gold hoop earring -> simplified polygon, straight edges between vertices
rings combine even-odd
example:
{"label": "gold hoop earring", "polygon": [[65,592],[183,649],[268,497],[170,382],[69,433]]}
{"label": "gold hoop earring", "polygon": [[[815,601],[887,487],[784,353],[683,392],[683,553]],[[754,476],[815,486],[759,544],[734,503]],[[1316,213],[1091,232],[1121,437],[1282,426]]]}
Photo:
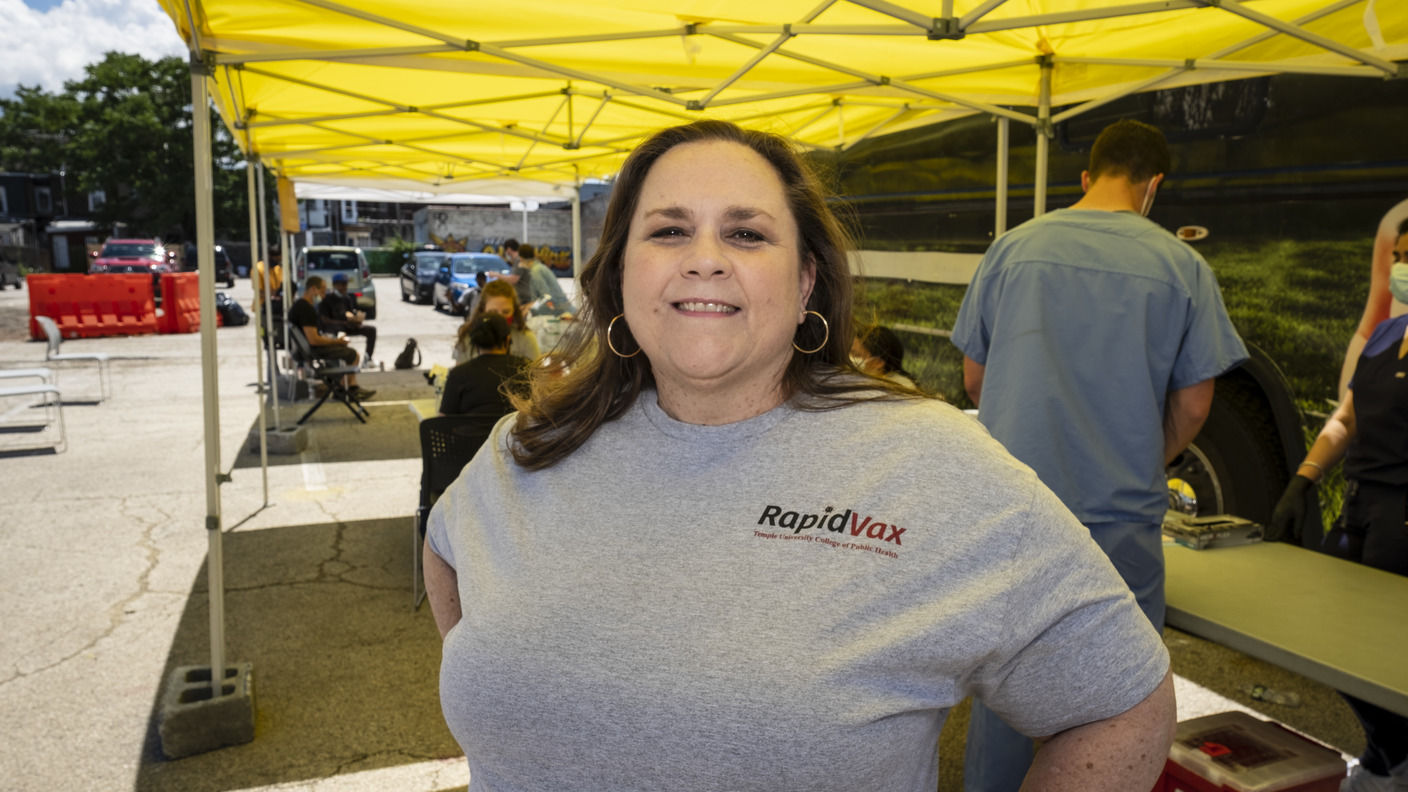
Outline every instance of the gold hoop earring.
{"label": "gold hoop earring", "polygon": [[623,318],[624,314],[622,313],[615,316],[610,322],[606,330],[606,340],[610,351],[619,357],[625,359],[633,357],[640,354],[641,350],[638,344],[638,349],[631,354],[627,355],[621,353],[617,350],[612,342],[611,335],[612,330],[616,322]]}
{"label": "gold hoop earring", "polygon": [[816,311],[808,310],[804,312],[804,317],[807,315],[813,315],[822,321],[825,333],[822,341],[819,345],[812,349],[803,349],[796,344],[795,339],[792,344],[795,350],[803,354],[813,354],[823,349],[829,340],[829,324],[823,315]]}

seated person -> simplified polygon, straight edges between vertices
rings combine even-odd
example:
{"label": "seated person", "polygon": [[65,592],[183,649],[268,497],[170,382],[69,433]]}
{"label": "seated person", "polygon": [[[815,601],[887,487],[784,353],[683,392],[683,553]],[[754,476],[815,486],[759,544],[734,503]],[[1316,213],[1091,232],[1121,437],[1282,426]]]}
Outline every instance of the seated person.
{"label": "seated person", "polygon": [[563,320],[568,321],[572,320],[576,309],[566,295],[552,270],[536,257],[536,252],[532,245],[520,244],[518,251],[520,262],[520,270],[526,271],[531,294],[530,311],[535,315],[556,315]]}
{"label": "seated person", "polygon": [[475,272],[475,287],[465,290],[456,301],[456,309],[463,312],[467,318],[473,315],[477,310],[482,295],[482,291],[488,280],[488,276],[484,271]]}
{"label": "seated person", "polygon": [[[358,354],[350,347],[347,339],[323,334],[319,328],[319,315],[315,305],[325,297],[327,289],[325,281],[320,276],[310,276],[306,282],[302,296],[296,300],[289,312],[289,322],[295,327],[300,328],[308,341],[315,358],[341,361],[356,366],[358,362]],[[343,385],[354,399],[361,401],[369,399],[375,392],[359,387],[355,374],[348,374],[343,381]]]}
{"label": "seated person", "polygon": [[323,327],[334,333],[342,333],[349,336],[360,335],[366,338],[365,366],[369,368],[372,364],[377,334],[376,327],[365,323],[365,313],[356,308],[355,298],[348,295],[349,279],[347,273],[339,272],[332,276],[333,291],[326,294],[318,306],[319,316]]}
{"label": "seated person", "polygon": [[508,324],[498,313],[486,312],[479,315],[468,327],[466,334],[469,342],[476,350],[476,356],[450,369],[440,403],[440,415],[451,415],[493,413],[506,414],[514,410],[503,384],[520,374],[530,361],[510,354],[510,332]]}
{"label": "seated person", "polygon": [[468,337],[469,330],[479,317],[488,313],[499,314],[510,328],[510,343],[509,354],[529,360],[536,360],[540,355],[540,347],[535,333],[526,326],[523,309],[512,286],[506,282],[494,280],[487,283],[483,286],[479,300],[460,328],[452,355],[453,360],[457,363],[465,362],[476,356],[478,352]]}
{"label": "seated person", "polygon": [[859,332],[853,342],[850,354],[853,364],[862,371],[873,376],[888,379],[905,387],[917,389],[914,379],[903,368],[904,348],[896,334],[887,327],[876,325]]}

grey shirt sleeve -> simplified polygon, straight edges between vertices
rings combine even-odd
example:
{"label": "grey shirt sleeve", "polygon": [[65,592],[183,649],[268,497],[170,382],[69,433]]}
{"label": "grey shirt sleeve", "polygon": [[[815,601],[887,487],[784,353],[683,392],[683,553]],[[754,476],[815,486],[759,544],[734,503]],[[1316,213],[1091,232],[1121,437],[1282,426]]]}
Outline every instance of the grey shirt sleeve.
{"label": "grey shirt sleeve", "polygon": [[1150,695],[1169,670],[1169,657],[1161,639],[1088,531],[1044,486],[1032,486],[1030,506],[1013,516],[1020,539],[1012,544],[1009,560],[995,570],[1009,587],[1006,610],[1000,617],[1002,636],[999,647],[973,677],[974,693],[1015,729],[1032,737],[1044,736],[1123,713]]}

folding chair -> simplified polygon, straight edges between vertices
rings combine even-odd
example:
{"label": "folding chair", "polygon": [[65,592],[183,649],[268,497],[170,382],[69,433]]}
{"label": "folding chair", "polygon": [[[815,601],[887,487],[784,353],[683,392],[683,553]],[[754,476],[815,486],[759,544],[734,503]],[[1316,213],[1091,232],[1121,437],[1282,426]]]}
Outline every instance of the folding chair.
{"label": "folding chair", "polygon": [[[6,370],[0,377],[7,380],[34,378],[42,381],[35,384],[0,386],[0,401],[13,397],[23,397],[40,396],[45,416],[43,425],[38,427],[40,431],[55,423],[59,429],[57,442],[17,447],[0,447],[3,452],[33,449],[52,446],[56,453],[66,450],[66,430],[62,407],[62,398],[59,388],[50,381],[51,372],[47,369],[28,369]],[[24,414],[37,404],[31,400],[26,400],[0,411],[0,425],[11,423],[12,418]]]}
{"label": "folding chair", "polygon": [[413,528],[413,610],[417,610],[424,597],[421,563],[421,553],[431,508],[438,498],[459,475],[491,433],[503,412],[482,413],[484,414],[440,416],[422,420],[419,430],[423,464],[420,491],[420,503]]}
{"label": "folding chair", "polygon": [[41,383],[52,385],[58,384],[54,381],[53,370],[46,368],[24,368],[22,369],[0,369],[0,380],[11,379],[38,379]]}
{"label": "folding chair", "polygon": [[304,414],[296,423],[301,425],[331,397],[344,404],[361,423],[366,423],[366,418],[369,414],[359,401],[343,384],[343,376],[350,374],[357,374],[358,368],[354,365],[336,365],[337,361],[315,357],[311,345],[300,327],[290,326],[289,335],[293,349],[293,358],[296,364],[310,372],[325,384],[325,392]]}
{"label": "folding chair", "polygon": [[110,356],[103,353],[60,353],[62,335],[56,323],[52,318],[43,315],[33,317],[45,334],[47,340],[46,361],[59,362],[93,361],[99,365],[100,401],[110,397],[111,392],[109,366]]}

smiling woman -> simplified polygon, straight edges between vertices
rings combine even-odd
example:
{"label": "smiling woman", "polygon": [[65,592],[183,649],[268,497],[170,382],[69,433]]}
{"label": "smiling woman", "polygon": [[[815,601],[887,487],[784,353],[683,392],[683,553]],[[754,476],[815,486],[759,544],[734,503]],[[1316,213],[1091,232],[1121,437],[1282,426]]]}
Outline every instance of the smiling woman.
{"label": "smiling woman", "polygon": [[849,362],[851,297],[845,238],[817,183],[784,140],[724,123],[702,122],[662,131],[631,154],[614,188],[600,246],[582,274],[583,309],[570,343],[532,371],[532,388],[431,511],[425,555],[426,590],[445,642],[440,685],[443,714],[470,761],[471,791],[552,789],[931,790],[937,786],[936,739],[949,709],[975,694],[1030,735],[1050,736],[1030,775],[1035,788],[1122,791],[1152,787],[1172,737],[1173,701],[1164,646],[1084,527],[972,420],[950,406],[858,371]]}
{"label": "smiling woman", "polygon": [[623,317],[650,362],[661,406],[674,418],[697,424],[724,424],[748,418],[777,406],[783,399],[782,374],[794,353],[790,341],[807,317],[805,310],[815,277],[815,263],[799,251],[800,238],[779,179],[766,159],[744,145],[723,141],[705,141],[677,146],[660,158],[646,179],[631,224],[623,262]]}

